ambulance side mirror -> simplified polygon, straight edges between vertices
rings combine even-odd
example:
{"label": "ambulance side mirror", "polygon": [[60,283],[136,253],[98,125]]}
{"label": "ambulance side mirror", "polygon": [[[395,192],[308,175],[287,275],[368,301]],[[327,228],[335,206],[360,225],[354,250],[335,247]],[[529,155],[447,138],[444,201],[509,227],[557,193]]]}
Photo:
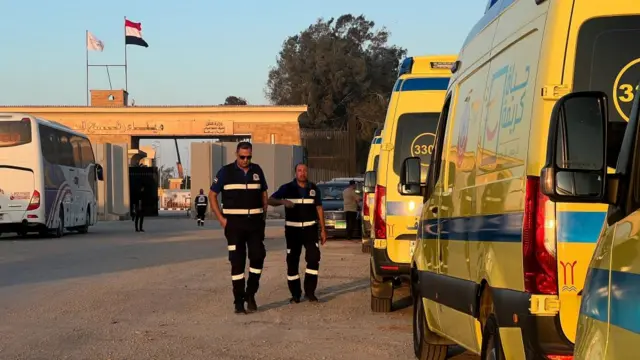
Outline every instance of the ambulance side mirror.
{"label": "ambulance side mirror", "polygon": [[363,191],[366,193],[374,193],[377,179],[376,178],[376,171],[367,171],[365,174],[364,178],[364,182]]}
{"label": "ambulance side mirror", "polygon": [[418,157],[411,157],[405,159],[402,164],[400,175],[400,181],[398,185],[398,191],[401,195],[410,196],[417,196],[422,194],[422,170],[421,159]]}
{"label": "ambulance side mirror", "polygon": [[541,172],[540,183],[540,191],[554,202],[589,203],[607,203],[606,197],[607,169],[606,158],[607,146],[608,100],[605,93],[597,91],[588,91],[571,93],[559,99],[553,108],[548,137],[546,162]]}

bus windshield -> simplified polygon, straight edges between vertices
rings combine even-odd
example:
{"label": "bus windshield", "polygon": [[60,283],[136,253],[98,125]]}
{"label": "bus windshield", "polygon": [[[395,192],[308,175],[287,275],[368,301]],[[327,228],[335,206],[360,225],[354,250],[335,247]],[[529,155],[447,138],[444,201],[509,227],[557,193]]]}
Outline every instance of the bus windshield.
{"label": "bus windshield", "polygon": [[22,145],[30,143],[32,141],[31,130],[31,125],[30,121],[17,120],[19,121],[0,121],[0,147],[9,147]]}

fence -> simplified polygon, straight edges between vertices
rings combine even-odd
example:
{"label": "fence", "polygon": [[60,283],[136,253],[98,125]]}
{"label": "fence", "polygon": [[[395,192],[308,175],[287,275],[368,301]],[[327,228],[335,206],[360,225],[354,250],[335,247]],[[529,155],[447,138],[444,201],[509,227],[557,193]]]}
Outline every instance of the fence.
{"label": "fence", "polygon": [[305,156],[309,169],[309,177],[313,182],[326,181],[336,177],[346,177],[353,176],[356,172],[356,140],[355,127],[349,126],[347,130],[300,129],[302,146],[305,148]]}

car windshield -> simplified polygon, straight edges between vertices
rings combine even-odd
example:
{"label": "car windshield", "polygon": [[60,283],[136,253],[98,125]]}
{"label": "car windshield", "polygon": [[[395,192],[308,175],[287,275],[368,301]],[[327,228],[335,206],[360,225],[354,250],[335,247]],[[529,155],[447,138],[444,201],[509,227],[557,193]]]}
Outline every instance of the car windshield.
{"label": "car windshield", "polygon": [[318,187],[321,193],[323,200],[343,200],[343,192],[348,186],[348,184],[319,184]]}

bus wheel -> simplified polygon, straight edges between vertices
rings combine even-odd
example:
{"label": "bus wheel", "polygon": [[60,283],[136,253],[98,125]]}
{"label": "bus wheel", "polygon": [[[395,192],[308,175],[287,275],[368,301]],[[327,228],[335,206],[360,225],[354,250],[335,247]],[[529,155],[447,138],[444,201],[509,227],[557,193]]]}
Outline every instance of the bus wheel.
{"label": "bus wheel", "polygon": [[79,233],[84,234],[88,233],[90,224],[90,209],[87,209],[87,211],[85,219],[85,225],[79,228]]}
{"label": "bus wheel", "polygon": [[447,358],[448,345],[436,345],[428,343],[428,339],[427,334],[431,333],[428,327],[422,300],[422,296],[420,295],[419,291],[415,291],[413,298],[413,340],[414,352],[417,359],[422,360],[443,360]]}
{"label": "bus wheel", "polygon": [[57,238],[61,238],[64,234],[64,211],[63,207],[60,208],[59,219],[59,223],[57,228],[55,231],[55,237]]}

